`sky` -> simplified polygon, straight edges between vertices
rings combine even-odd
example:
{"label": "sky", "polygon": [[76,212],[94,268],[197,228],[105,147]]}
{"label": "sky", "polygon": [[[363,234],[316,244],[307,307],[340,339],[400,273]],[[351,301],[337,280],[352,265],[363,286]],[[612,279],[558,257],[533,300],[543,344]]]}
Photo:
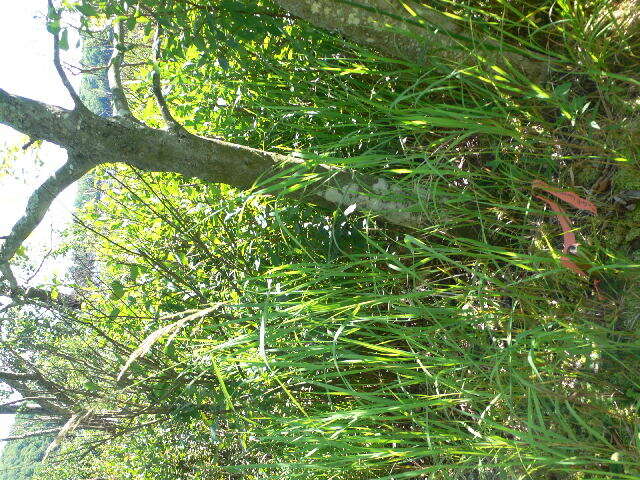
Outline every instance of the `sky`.
{"label": "sky", "polygon": [[[59,79],[52,61],[52,39],[45,27],[46,0],[2,0],[0,20],[0,87],[7,92],[68,108],[74,105]],[[21,178],[0,174],[0,235],[6,235],[17,219],[22,215],[30,192],[62,164],[66,159],[66,152],[53,145],[45,143],[39,153],[43,165],[37,166],[31,153],[24,156],[20,170],[28,172]],[[58,240],[56,233],[69,223],[75,191],[72,186],[58,198],[40,226],[28,240],[27,247],[39,264],[38,254],[46,253]],[[0,124],[0,145],[22,143],[22,135]],[[0,415],[0,438],[6,437],[13,420],[11,415]],[[63,275],[64,265],[49,262],[44,269],[47,275]],[[78,64],[78,50],[67,53],[67,62]],[[80,78],[69,75],[72,83],[78,86]],[[77,41],[71,40],[70,44],[73,50]],[[0,441],[0,452],[4,445]]]}

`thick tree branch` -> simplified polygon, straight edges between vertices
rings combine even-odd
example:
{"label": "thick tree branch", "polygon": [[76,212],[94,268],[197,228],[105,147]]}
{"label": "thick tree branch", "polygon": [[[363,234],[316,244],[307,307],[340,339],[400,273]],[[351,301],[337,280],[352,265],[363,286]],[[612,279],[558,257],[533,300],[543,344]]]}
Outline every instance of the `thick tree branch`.
{"label": "thick tree branch", "polygon": [[0,88],[0,123],[7,125],[32,138],[48,141],[61,146],[69,144],[69,134],[74,128],[79,129],[80,114],[72,111],[19,96],[10,94]]}
{"label": "thick tree branch", "polygon": [[[353,172],[332,169],[292,156],[287,156],[213,139],[190,135],[177,135],[170,131],[153,129],[140,124],[99,117],[88,112],[73,112],[8,94],[0,90],[0,121],[26,133],[37,130],[40,138],[50,139],[62,147],[82,154],[84,158],[96,158],[101,163],[116,162],[126,164],[148,172],[171,172],[213,183],[222,183],[244,190],[253,188],[257,185],[267,189],[265,193],[278,193],[282,191],[282,181],[290,185],[287,196],[327,208],[342,208],[353,205],[356,210],[372,212],[393,225],[417,226],[425,220],[419,212],[419,191],[409,192],[405,200],[397,201],[401,191],[382,178],[366,176]],[[71,184],[98,162],[82,164],[76,169],[76,162],[72,161],[37,191],[32,203],[38,215],[29,213],[21,220],[0,250],[0,261],[8,261],[18,248],[20,242],[37,226],[35,220],[41,217],[53,198],[48,189],[60,192],[62,186]],[[322,182],[309,180],[320,177]],[[41,201],[39,194],[44,189]]]}
{"label": "thick tree branch", "polygon": [[0,415],[6,414],[9,415],[13,415],[19,413],[23,413],[27,415],[36,415],[41,416],[48,415],[52,415],[52,412],[48,409],[41,407],[41,406],[12,404],[14,405],[0,405]]}
{"label": "thick tree branch", "polygon": [[0,249],[0,264],[8,264],[25,240],[40,223],[55,198],[66,188],[78,180],[96,164],[76,160],[72,158],[61,167],[39,187],[33,192],[27,204],[25,213],[16,223]]}
{"label": "thick tree branch", "polygon": [[0,380],[5,381],[18,381],[22,382],[32,380],[36,379],[32,374],[22,373],[18,373],[6,371],[0,371]]}
{"label": "thick tree branch", "polygon": [[152,74],[152,90],[157,103],[160,109],[163,118],[169,130],[177,134],[184,133],[188,133],[182,125],[176,121],[169,109],[168,105],[162,91],[159,69],[160,53],[160,48],[162,32],[162,27],[158,25],[153,45],[153,56],[154,64]]}

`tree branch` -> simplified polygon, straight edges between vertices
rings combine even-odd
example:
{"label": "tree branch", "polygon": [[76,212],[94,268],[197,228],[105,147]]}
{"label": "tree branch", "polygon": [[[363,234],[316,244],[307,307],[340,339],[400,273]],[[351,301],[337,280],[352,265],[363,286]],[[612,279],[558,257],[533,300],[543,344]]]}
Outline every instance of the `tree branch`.
{"label": "tree branch", "polygon": [[[110,68],[110,64],[108,64],[92,67],[78,67],[74,65],[68,64],[67,63],[67,67],[74,70],[79,74],[86,73],[92,73],[101,72]],[[125,63],[121,63],[121,67],[136,67],[149,65],[148,61],[143,62]]]}
{"label": "tree branch", "polygon": [[[290,188],[286,195],[323,207],[340,208],[355,205],[356,210],[375,214],[391,224],[414,227],[422,224],[425,220],[419,199],[422,195],[418,186],[398,201],[399,187],[382,178],[330,168],[295,156],[288,156],[213,139],[190,135],[186,137],[144,126],[136,120],[127,122],[61,109],[28,99],[10,95],[0,89],[0,121],[28,134],[32,131],[39,131],[39,138],[51,139],[60,146],[96,159],[93,164],[113,162],[126,164],[148,172],[171,172],[213,183],[222,183],[244,190],[260,185],[265,193],[282,193],[283,181],[298,188]],[[16,241],[18,235],[13,233],[0,251],[0,262],[12,256],[19,245]],[[27,216],[23,223],[31,228],[21,228],[25,238],[35,226],[31,216]],[[67,175],[67,185],[75,181]],[[82,174],[75,170],[74,177],[79,178]],[[314,179],[323,179],[322,183]]]}
{"label": "tree branch", "polygon": [[46,391],[55,397],[55,399],[66,405],[73,405],[73,400],[67,393],[67,388],[52,380],[50,376],[45,376],[35,364],[14,350],[11,345],[5,343],[3,348],[13,355],[18,365],[21,364],[21,367],[32,372],[28,374],[31,378],[31,380],[37,383],[39,387]]}
{"label": "tree branch", "polygon": [[19,381],[21,382],[35,379],[35,375],[24,373],[17,373],[6,371],[0,371],[0,380],[5,381]]}
{"label": "tree branch", "polygon": [[[3,278],[6,279],[12,289],[19,288],[17,281],[11,269],[9,262],[0,262],[0,273],[2,273]],[[8,236],[5,238],[7,239],[10,237]]]}
{"label": "tree branch", "polygon": [[[86,106],[82,102],[78,94],[75,90],[68,78],[62,66],[60,58],[60,40],[58,31],[52,32],[53,40],[53,60],[55,67],[62,82],[74,102],[75,108],[79,110],[84,109],[86,110]],[[48,0],[49,15],[56,11],[53,6],[52,0]]]}
{"label": "tree branch", "polygon": [[[0,414],[13,414],[17,413],[18,409],[22,412],[33,415],[59,417],[68,417],[71,412],[68,408],[62,407],[44,398],[40,398],[37,403],[37,406],[25,406],[11,405],[0,407]],[[0,371],[0,380],[8,385],[14,390],[20,393],[24,397],[40,397],[39,392],[29,387],[26,382],[33,382],[38,380],[36,375],[25,373],[17,373],[6,371]]]}
{"label": "tree branch", "polygon": [[41,396],[33,396],[29,397],[22,397],[22,398],[0,404],[0,408],[3,408],[29,401],[46,400],[55,400],[55,398],[53,397]]}
{"label": "tree branch", "polygon": [[162,92],[159,69],[160,49],[162,30],[161,26],[158,25],[153,45],[153,58],[154,62],[152,76],[152,90],[157,103],[160,109],[162,116],[170,131],[177,134],[184,133],[188,133],[184,127],[178,122],[175,119],[171,113],[165,98]]}
{"label": "tree branch", "polygon": [[0,295],[11,298],[15,303],[34,302],[38,302],[50,306],[61,307],[76,310],[80,308],[82,301],[75,296],[63,293],[59,293],[54,296],[51,291],[40,288],[34,287],[7,286],[0,283]]}
{"label": "tree branch", "polygon": [[124,59],[125,37],[125,28],[123,22],[119,21],[114,26],[114,44],[113,55],[110,62],[111,66],[108,73],[110,90],[112,95],[112,99],[114,107],[115,116],[123,118],[135,123],[141,123],[134,116],[131,111],[122,84],[122,67]]}
{"label": "tree branch", "polygon": [[[78,180],[94,167],[94,163],[75,161],[71,158],[40,186],[32,194],[27,204],[25,213],[16,223],[0,249],[0,265],[7,265],[27,238],[40,223],[55,198],[66,188]],[[17,284],[11,287],[17,288]]]}
{"label": "tree branch", "polygon": [[69,139],[69,134],[74,128],[79,129],[78,121],[81,116],[76,112],[16,95],[12,95],[0,88],[0,123],[7,125],[32,138],[49,141],[60,146],[66,145]]}

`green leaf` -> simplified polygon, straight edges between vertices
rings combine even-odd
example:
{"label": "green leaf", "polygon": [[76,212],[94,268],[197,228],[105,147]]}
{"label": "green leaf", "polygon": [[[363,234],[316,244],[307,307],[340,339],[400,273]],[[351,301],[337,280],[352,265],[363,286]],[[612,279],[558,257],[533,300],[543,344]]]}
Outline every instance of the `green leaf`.
{"label": "green leaf", "polygon": [[99,14],[98,10],[95,7],[88,3],[84,3],[81,5],[76,5],[75,7],[78,12],[87,17],[98,16]]}
{"label": "green leaf", "polygon": [[90,381],[89,381],[85,383],[84,384],[84,388],[89,391],[97,391],[99,388],[100,387],[96,384]]}
{"label": "green leaf", "polygon": [[56,34],[60,31],[60,21],[58,20],[55,20],[47,22],[47,29],[50,33],[55,35]]}
{"label": "green leaf", "polygon": [[140,272],[138,265],[130,265],[129,268],[129,274],[132,282],[135,282]]}
{"label": "green leaf", "polygon": [[135,28],[137,21],[135,17],[131,16],[127,18],[126,22],[126,26],[128,30],[132,30]]}
{"label": "green leaf", "polygon": [[117,300],[121,298],[124,294],[125,290],[124,286],[120,281],[116,280],[115,280],[111,282],[111,287],[112,291],[111,294],[111,298]]}
{"label": "green leaf", "polygon": [[66,28],[61,30],[61,34],[59,40],[59,48],[63,50],[68,50],[69,48],[68,36],[68,32]]}

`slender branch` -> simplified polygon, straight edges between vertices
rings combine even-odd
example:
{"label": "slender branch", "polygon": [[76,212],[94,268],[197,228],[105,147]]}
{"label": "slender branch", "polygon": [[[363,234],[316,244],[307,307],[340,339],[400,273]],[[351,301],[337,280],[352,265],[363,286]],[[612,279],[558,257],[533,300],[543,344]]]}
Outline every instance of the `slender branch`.
{"label": "slender branch", "polygon": [[122,79],[122,67],[124,59],[125,37],[125,28],[123,22],[119,21],[114,26],[114,38],[115,46],[113,50],[113,55],[110,62],[111,67],[108,72],[109,82],[115,114],[118,117],[124,118],[135,123],[140,123],[134,116],[131,111],[123,88]]}
{"label": "slender branch", "polygon": [[[108,64],[92,67],[80,67],[70,64],[66,64],[67,67],[74,70],[77,74],[88,73],[93,73],[98,72],[109,69],[112,65]],[[122,68],[127,67],[136,67],[149,65],[148,61],[143,62],[127,63],[122,63],[120,67]]]}
{"label": "slender branch", "polygon": [[25,283],[28,284],[36,277],[41,270],[48,257],[53,253],[53,248],[50,248],[48,252],[43,256],[38,266],[26,281]]}
{"label": "slender branch", "polygon": [[[82,102],[78,94],[75,90],[68,78],[62,66],[60,58],[60,40],[58,31],[52,32],[53,40],[53,61],[59,76],[64,86],[70,95],[74,103],[76,109],[81,110],[86,110],[86,106]],[[49,15],[55,11],[52,0],[48,0]]]}
{"label": "slender branch", "polygon": [[28,401],[47,400],[55,400],[55,398],[53,397],[41,396],[32,396],[28,397],[22,397],[22,398],[0,404],[0,408],[7,407]]}
{"label": "slender branch", "polygon": [[152,75],[152,90],[155,98],[161,111],[162,116],[170,131],[177,134],[182,133],[188,133],[182,125],[178,122],[175,119],[171,113],[165,98],[162,92],[159,69],[160,49],[162,30],[161,26],[158,25],[153,45],[153,57],[154,63]]}

